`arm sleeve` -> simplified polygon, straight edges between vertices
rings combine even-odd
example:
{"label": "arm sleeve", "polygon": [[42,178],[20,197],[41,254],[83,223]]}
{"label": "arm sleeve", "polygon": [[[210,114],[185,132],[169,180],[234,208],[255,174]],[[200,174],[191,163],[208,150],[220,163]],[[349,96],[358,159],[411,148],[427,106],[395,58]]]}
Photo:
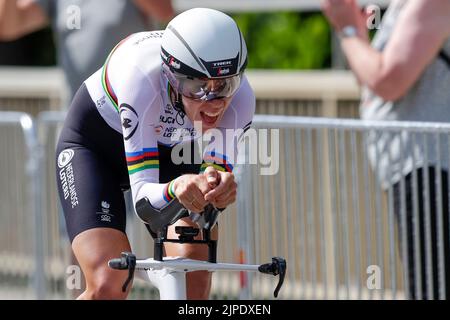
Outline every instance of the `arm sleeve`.
{"label": "arm sleeve", "polygon": [[159,154],[157,141],[154,127],[158,124],[160,105],[158,90],[151,82],[147,76],[136,66],[119,70],[109,69],[111,77],[116,80],[114,88],[117,95],[120,118],[124,140],[126,159],[129,175],[132,194],[134,205],[142,198],[147,197],[155,208],[161,208],[172,200],[173,196],[169,191],[168,184],[159,184]]}
{"label": "arm sleeve", "polygon": [[209,136],[207,132],[205,139],[209,141],[203,154],[203,163],[200,171],[204,172],[208,166],[212,166],[220,171],[227,172],[232,172],[237,163],[239,148],[239,143],[247,130],[250,129],[255,111],[255,107],[256,103],[254,94],[247,79],[244,77],[241,87],[234,97],[223,119],[217,129],[210,130]]}

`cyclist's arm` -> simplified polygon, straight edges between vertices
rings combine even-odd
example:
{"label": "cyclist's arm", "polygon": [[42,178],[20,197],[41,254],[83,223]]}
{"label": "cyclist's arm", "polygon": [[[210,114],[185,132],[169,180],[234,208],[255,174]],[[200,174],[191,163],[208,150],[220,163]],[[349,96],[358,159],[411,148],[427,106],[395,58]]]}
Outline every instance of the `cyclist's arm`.
{"label": "cyclist's arm", "polygon": [[0,0],[0,41],[10,41],[15,40],[25,35],[43,28],[48,25],[49,21],[47,15],[38,3],[32,0]]}
{"label": "cyclist's arm", "polygon": [[127,166],[128,170],[133,200],[135,204],[144,197],[148,198],[152,206],[159,209],[171,201],[173,197],[167,195],[168,184],[159,182],[159,159],[158,146],[154,126],[158,124],[160,107],[159,97],[157,89],[147,76],[137,67],[125,62],[123,57],[117,57],[113,56],[108,67],[108,72],[112,86],[117,96],[121,123],[123,132]]}

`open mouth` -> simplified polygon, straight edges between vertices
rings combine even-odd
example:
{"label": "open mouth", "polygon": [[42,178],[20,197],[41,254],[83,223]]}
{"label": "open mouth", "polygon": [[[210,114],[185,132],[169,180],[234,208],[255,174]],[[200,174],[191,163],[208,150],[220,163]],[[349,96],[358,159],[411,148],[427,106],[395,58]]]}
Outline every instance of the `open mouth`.
{"label": "open mouth", "polygon": [[209,112],[204,111],[200,112],[201,117],[204,123],[208,125],[214,125],[217,121],[220,115],[220,111],[218,111],[214,113],[210,112]]}

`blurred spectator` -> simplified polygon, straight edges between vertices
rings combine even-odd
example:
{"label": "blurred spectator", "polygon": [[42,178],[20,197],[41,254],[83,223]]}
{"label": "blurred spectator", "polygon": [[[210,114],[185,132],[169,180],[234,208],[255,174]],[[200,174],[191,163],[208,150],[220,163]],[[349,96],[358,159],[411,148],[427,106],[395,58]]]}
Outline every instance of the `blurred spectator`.
{"label": "blurred spectator", "polygon": [[[357,5],[355,0],[327,0],[322,2],[324,12],[340,36],[341,45],[351,68],[363,87],[362,101],[360,111],[363,119],[441,122],[450,122],[450,0],[417,0],[413,1],[397,0],[392,1],[371,46],[369,42],[367,27],[367,16]],[[442,283],[439,277],[437,214],[441,203],[443,210],[443,228],[445,269],[447,272],[445,281],[446,297],[450,298],[450,267],[448,177],[449,152],[441,152],[439,159],[434,148],[430,145],[427,152],[421,145],[412,141],[410,136],[397,134],[393,136],[387,133],[380,136],[369,138],[369,151],[372,163],[377,162],[379,168],[377,175],[385,189],[393,187],[394,195],[393,204],[397,222],[401,222],[400,218],[402,203],[406,204],[407,230],[407,243],[408,253],[408,261],[403,256],[403,263],[408,266],[409,285],[409,297],[413,299],[439,299],[439,287]],[[418,200],[420,246],[415,246],[413,239],[414,198]],[[431,252],[426,249],[426,237],[424,217],[428,209],[431,214]],[[426,255],[431,254],[433,281],[427,281]],[[437,179],[442,179],[442,199],[437,195],[436,186]],[[406,198],[402,199],[400,184],[403,178],[405,182]],[[423,189],[428,180],[430,193],[427,198]],[[438,159],[442,165],[442,171],[437,173],[436,166]],[[417,189],[413,187],[413,178],[417,173]],[[416,253],[420,254],[420,265],[415,264]],[[376,147],[382,153],[378,158],[374,157]],[[425,179],[424,173],[429,174],[429,179]]]}
{"label": "blurred spectator", "polygon": [[70,88],[71,96],[74,94],[83,81],[99,68],[104,62],[109,53],[118,42],[130,34],[137,32],[153,29],[155,25],[151,23],[150,16],[161,22],[167,22],[175,15],[170,1],[146,0],[106,0],[102,1],[94,0],[0,0],[0,41],[11,41],[43,28],[52,23],[57,49],[58,61],[65,73]]}
{"label": "blurred spectator", "polygon": [[[133,33],[150,30],[157,27],[156,22],[169,22],[174,15],[174,11],[170,0],[29,0],[0,0],[0,41],[13,41],[52,25],[57,52],[57,59],[65,74],[69,88],[70,100],[83,82],[103,65],[112,49],[123,39]],[[33,53],[21,51],[14,57],[5,57],[15,64],[25,61],[23,54],[28,55]],[[13,42],[11,47],[22,48],[28,48],[29,44]],[[128,207],[130,194],[126,192],[126,199]],[[127,208],[131,212],[132,208]]]}
{"label": "blurred spectator", "polygon": [[32,33],[13,41],[5,41],[7,42],[0,41],[0,66],[53,66],[56,64],[55,49],[53,38],[52,28],[48,27]]}

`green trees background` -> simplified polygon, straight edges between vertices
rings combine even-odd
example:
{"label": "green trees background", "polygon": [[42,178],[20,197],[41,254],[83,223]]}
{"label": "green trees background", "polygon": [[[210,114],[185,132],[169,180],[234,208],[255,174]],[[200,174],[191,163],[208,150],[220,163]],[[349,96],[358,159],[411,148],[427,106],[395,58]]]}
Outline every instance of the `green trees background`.
{"label": "green trees background", "polygon": [[324,16],[320,13],[274,12],[269,13],[256,13],[232,14],[244,35],[247,43],[249,54],[249,68],[268,69],[322,69],[331,67],[331,32],[330,27]]}
{"label": "green trees background", "polygon": [[[260,13],[252,13],[230,14],[235,18],[243,33],[246,40],[249,52],[249,68],[268,69],[320,69],[329,68],[331,64],[331,36],[329,24],[320,12],[272,12]],[[48,28],[11,43],[0,43],[0,65],[34,65],[43,66],[56,65],[56,55],[51,30]]]}

